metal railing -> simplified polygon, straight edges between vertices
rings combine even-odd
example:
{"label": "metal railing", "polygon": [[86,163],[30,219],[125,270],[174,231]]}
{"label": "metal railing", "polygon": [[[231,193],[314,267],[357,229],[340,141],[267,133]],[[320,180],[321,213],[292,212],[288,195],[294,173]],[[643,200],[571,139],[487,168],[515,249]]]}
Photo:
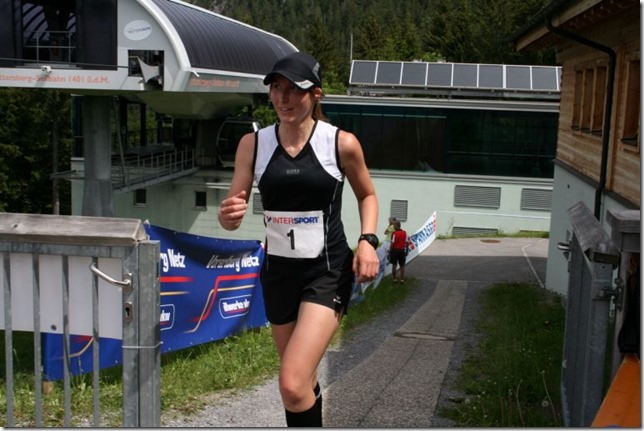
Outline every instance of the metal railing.
{"label": "metal railing", "polygon": [[569,282],[566,303],[566,320],[564,338],[564,350],[562,364],[561,387],[562,408],[565,427],[589,427],[601,405],[603,396],[607,354],[611,299],[614,295],[613,282],[613,271],[619,263],[619,252],[607,234],[588,208],[583,202],[579,202],[569,209],[572,233],[569,243],[557,246],[568,255]]}
{"label": "metal railing", "polygon": [[192,174],[198,170],[194,149],[174,150],[166,150],[168,146],[158,145],[150,145],[139,148],[141,154],[132,154],[122,157],[119,162],[113,161],[111,176],[112,185],[115,192],[120,193],[130,192],[136,189]]}
{"label": "metal railing", "polygon": [[[43,426],[43,373],[41,367],[42,344],[41,334],[53,332],[63,336],[63,376],[64,400],[61,407],[64,427],[79,425],[72,421],[72,408],[70,336],[80,334],[92,338],[93,426],[98,427],[101,421],[99,353],[101,337],[122,338],[123,427],[160,427],[160,291],[159,270],[160,246],[158,241],[149,241],[141,220],[111,218],[0,213],[0,273],[3,289],[0,324],[4,330],[5,348],[6,426]],[[32,331],[34,351],[34,417],[16,425],[14,414],[14,361],[29,360],[13,349],[13,339],[16,331]]]}
{"label": "metal railing", "polygon": [[28,37],[26,42],[23,46],[25,53],[25,58],[29,60],[33,60],[38,63],[43,62],[50,62],[60,64],[68,64],[70,65],[76,61],[76,55],[77,47],[75,42],[76,38],[76,33],[72,31],[53,31],[48,30],[44,31],[34,31],[27,34]]}

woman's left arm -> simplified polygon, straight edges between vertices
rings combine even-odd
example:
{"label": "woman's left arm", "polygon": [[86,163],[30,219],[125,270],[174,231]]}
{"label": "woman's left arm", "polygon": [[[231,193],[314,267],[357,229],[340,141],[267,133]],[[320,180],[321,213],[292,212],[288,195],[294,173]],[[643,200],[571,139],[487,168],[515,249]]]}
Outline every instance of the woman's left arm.
{"label": "woman's left arm", "polygon": [[[362,148],[357,138],[351,133],[344,131],[339,132],[339,149],[341,165],[357,199],[361,225],[361,234],[375,233],[378,215],[378,203],[375,191],[368,169],[366,165]],[[377,274],[379,267],[379,259],[373,247],[366,241],[359,241],[353,264],[353,270],[360,282],[372,280]]]}

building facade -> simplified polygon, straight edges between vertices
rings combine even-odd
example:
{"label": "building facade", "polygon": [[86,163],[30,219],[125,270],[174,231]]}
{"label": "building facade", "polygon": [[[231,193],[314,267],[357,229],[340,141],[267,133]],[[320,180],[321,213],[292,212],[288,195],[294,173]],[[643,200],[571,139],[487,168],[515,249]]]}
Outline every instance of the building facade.
{"label": "building facade", "polygon": [[568,1],[556,0],[545,7],[516,39],[517,50],[529,50],[555,46],[558,63],[562,66],[561,101],[554,178],[550,240],[546,286],[552,290],[563,293],[567,284],[567,261],[557,244],[567,242],[571,231],[567,210],[578,201],[583,201],[608,231],[607,214],[609,210],[639,210],[641,205],[640,101],[640,74],[641,37],[640,4],[634,0],[588,0]]}

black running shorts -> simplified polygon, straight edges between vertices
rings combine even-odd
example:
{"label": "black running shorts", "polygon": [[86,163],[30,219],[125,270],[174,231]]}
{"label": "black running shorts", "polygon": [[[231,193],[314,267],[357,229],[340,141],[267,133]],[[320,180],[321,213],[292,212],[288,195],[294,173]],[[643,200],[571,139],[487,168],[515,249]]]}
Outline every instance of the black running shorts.
{"label": "black running shorts", "polygon": [[276,325],[286,324],[296,320],[301,302],[313,302],[333,309],[346,315],[352,291],[354,276],[352,269],[353,254],[350,249],[339,268],[328,270],[324,259],[315,259],[316,263],[309,259],[289,259],[272,256],[266,256],[262,265],[261,276],[266,315],[269,322]]}
{"label": "black running shorts", "polygon": [[404,249],[390,249],[389,252],[389,262],[392,264],[397,264],[400,266],[404,266],[406,263],[406,254]]}

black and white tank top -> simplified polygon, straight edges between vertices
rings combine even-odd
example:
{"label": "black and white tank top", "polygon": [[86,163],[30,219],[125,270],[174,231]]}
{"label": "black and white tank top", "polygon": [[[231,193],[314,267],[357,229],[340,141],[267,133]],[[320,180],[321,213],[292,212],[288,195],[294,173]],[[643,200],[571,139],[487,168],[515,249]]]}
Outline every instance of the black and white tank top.
{"label": "black and white tank top", "polygon": [[323,259],[331,266],[346,255],[347,243],[341,219],[341,207],[344,178],[339,161],[338,141],[339,129],[325,122],[317,120],[307,143],[295,157],[291,157],[279,144],[278,125],[269,126],[258,131],[256,135],[256,145],[254,161],[254,177],[260,191],[266,229],[266,252],[268,256],[297,259]]}

